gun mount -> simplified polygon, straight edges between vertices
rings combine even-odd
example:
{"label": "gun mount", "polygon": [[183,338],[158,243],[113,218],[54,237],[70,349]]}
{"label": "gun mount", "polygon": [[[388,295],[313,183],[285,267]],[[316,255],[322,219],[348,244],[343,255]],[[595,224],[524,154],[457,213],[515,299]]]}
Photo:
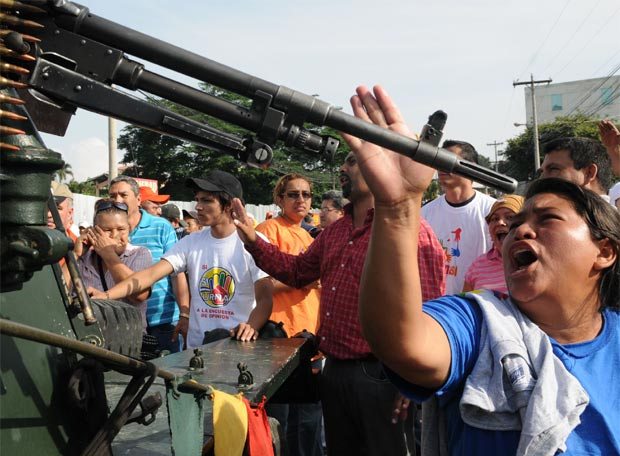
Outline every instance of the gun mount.
{"label": "gun mount", "polygon": [[[164,358],[167,370],[133,359],[139,351],[139,335],[135,338],[138,316],[117,302],[92,302],[84,291],[72,257],[72,245],[65,237],[49,191],[52,173],[63,165],[60,155],[45,148],[37,130],[62,135],[78,107],[229,154],[251,166],[266,167],[272,162],[272,148],[280,143],[328,158],[337,150],[338,140],[315,133],[311,127],[327,126],[396,151],[439,170],[460,174],[495,188],[512,192],[517,183],[512,179],[466,161],[438,147],[446,117],[441,111],[430,117],[419,142],[362,121],[316,98],[244,73],[92,14],[87,7],[63,0],[0,0],[4,12],[0,13],[1,94],[0,127],[0,288],[0,439],[7,452],[43,452],[47,454],[110,454],[110,442],[126,422],[150,423],[161,398],[142,399],[157,377],[165,380],[173,448],[184,455],[203,452],[204,399],[210,388],[191,376],[215,373],[221,361],[203,370],[201,359],[192,360],[192,373],[174,370],[179,365],[188,366],[190,352]],[[278,373],[262,373],[242,349],[231,343],[218,342],[228,355],[239,356],[253,372],[242,371],[244,384],[270,396],[300,362],[300,342],[283,341],[278,345],[263,344],[261,356],[282,359]],[[153,63],[237,94],[250,100],[249,106],[240,106],[153,72],[132,58]],[[248,132],[242,137],[224,132],[133,95],[132,90],[147,93],[241,127]],[[131,375],[131,379],[112,414],[108,413],[102,378],[104,368]],[[78,292],[77,301],[68,294],[59,263],[63,256]],[[48,208],[55,217],[58,230],[45,228]],[[95,392],[86,398],[75,393],[88,384]],[[72,400],[67,398],[67,385],[74,385]],[[190,416],[197,418],[188,425],[179,425]],[[139,404],[143,412],[132,413]],[[233,369],[237,362],[227,358]]]}

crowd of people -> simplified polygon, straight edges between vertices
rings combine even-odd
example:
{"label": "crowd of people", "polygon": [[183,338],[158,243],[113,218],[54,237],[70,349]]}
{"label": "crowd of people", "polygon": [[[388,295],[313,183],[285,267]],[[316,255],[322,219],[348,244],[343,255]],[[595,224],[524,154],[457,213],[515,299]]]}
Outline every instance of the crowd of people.
{"label": "crowd of people", "polygon": [[[620,363],[620,183],[613,186],[614,174],[620,177],[620,132],[611,121],[600,122],[600,141],[584,138],[562,138],[546,144],[539,177],[529,185],[525,195],[507,194],[495,198],[475,189],[471,180],[455,174],[438,172],[442,195],[421,207],[421,201],[435,171],[405,157],[345,134],[350,151],[340,169],[340,189],[315,197],[312,181],[299,173],[282,176],[273,188],[273,200],[281,212],[258,224],[245,212],[243,187],[234,175],[216,169],[185,183],[194,193],[195,211],[180,211],[169,199],[123,175],[110,181],[109,196],[96,202],[94,221],[79,225],[79,237],[69,231],[85,284],[93,298],[122,300],[141,309],[144,333],[156,338],[159,351],[172,353],[230,336],[246,343],[257,339],[265,324],[276,323],[286,338],[309,332],[316,337],[319,352],[312,362],[319,379],[320,404],[268,404],[267,412],[281,423],[290,455],[324,455],[322,429],[328,455],[449,454],[620,454]],[[360,87],[350,101],[356,117],[412,137],[395,104],[381,87]],[[69,228],[72,196],[66,185],[54,183],[52,191],[63,226]],[[478,163],[476,147],[464,140],[446,140],[442,147],[464,159]],[[314,202],[320,205],[320,226],[307,224]],[[47,226],[57,226],[50,213]]]}

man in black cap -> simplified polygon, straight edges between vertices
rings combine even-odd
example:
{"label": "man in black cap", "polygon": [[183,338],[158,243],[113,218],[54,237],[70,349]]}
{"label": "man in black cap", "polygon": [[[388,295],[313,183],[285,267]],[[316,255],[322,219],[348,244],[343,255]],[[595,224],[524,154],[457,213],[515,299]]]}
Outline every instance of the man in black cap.
{"label": "man in black cap", "polygon": [[181,213],[178,207],[172,203],[161,206],[161,216],[169,221],[173,227],[177,236],[179,240],[188,234],[187,229],[187,224],[181,217]]}
{"label": "man in black cap", "polygon": [[[232,198],[243,198],[241,183],[231,174],[216,170],[208,174],[204,179],[194,178],[187,180],[187,186],[194,190],[197,216],[200,224],[206,226],[203,230],[191,236],[183,237],[174,247],[164,254],[159,262],[145,270],[138,272],[109,290],[109,299],[119,299],[147,288],[156,281],[170,274],[187,273],[192,303],[182,306],[176,332],[183,334],[189,348],[202,345],[206,331],[228,329],[231,336],[243,341],[257,339],[259,329],[266,323],[272,311],[272,280],[257,267],[249,253],[244,249],[232,217]],[[98,298],[97,292],[93,290],[93,296]]]}

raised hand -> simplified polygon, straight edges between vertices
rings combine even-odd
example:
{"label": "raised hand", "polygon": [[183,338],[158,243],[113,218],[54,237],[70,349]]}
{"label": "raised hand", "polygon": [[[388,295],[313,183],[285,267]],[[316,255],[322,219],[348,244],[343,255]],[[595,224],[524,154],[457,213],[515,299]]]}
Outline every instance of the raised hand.
{"label": "raised hand", "polygon": [[256,242],[256,232],[255,232],[253,220],[248,216],[242,203],[237,197],[232,202],[232,212],[233,220],[240,238],[246,244]]}
{"label": "raised hand", "polygon": [[106,255],[112,255],[117,256],[115,249],[119,242],[109,237],[102,229],[97,226],[89,230],[86,236],[89,243],[93,248],[98,255],[105,259]]}
{"label": "raised hand", "polygon": [[613,172],[618,176],[620,176],[620,132],[611,120],[603,120],[598,125],[601,141],[605,147],[612,163]]}
{"label": "raised hand", "polygon": [[[342,135],[357,157],[358,163],[366,181],[374,196],[376,205],[392,205],[410,198],[420,198],[430,183],[434,173],[433,169],[413,161],[409,158],[346,134]],[[351,106],[356,117],[407,136],[416,137],[407,127],[399,110],[385,90],[380,86],[375,86],[372,93],[366,86],[361,86],[356,89],[357,94],[351,98]]]}

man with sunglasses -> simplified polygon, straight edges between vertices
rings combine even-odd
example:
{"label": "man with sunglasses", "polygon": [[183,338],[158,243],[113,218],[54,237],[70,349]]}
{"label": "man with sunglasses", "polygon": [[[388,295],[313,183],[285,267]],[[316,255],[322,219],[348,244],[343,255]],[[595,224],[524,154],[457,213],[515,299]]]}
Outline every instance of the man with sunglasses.
{"label": "man with sunglasses", "polygon": [[[129,233],[128,208],[126,204],[107,199],[103,199],[96,202],[93,226],[86,229],[76,243],[76,253],[80,254],[78,264],[85,286],[94,288],[104,293],[108,298],[107,290],[136,272],[148,268],[152,263],[152,258],[148,249],[130,244]],[[141,312],[144,332],[146,329],[146,300],[149,296],[150,288],[142,292],[131,295],[121,300],[139,308]]]}
{"label": "man with sunglasses", "polygon": [[[404,455],[413,453],[413,421],[411,415],[404,421],[392,422],[395,398],[400,396],[384,374],[381,363],[375,358],[362,334],[358,316],[359,287],[374,215],[374,199],[360,171],[354,153],[350,152],[340,170],[340,180],[343,196],[351,201],[344,209],[344,216],[326,228],[304,252],[298,255],[283,254],[277,247],[257,237],[240,201],[234,200],[233,205],[240,236],[259,267],[276,279],[292,287],[301,288],[317,280],[321,279],[320,324],[317,334],[319,350],[326,355],[326,363],[320,378],[320,391],[323,410],[328,454],[363,454]],[[440,296],[444,290],[444,253],[431,228],[423,222],[419,237],[420,247],[418,261],[422,276],[422,294],[430,299]],[[385,275],[380,277],[364,277],[365,281],[390,281],[389,271],[385,271]],[[351,148],[362,147],[358,139],[346,137]]]}
{"label": "man with sunglasses", "polygon": [[[472,180],[458,175],[439,171],[438,178],[442,189],[445,193],[422,207],[422,215],[428,221],[445,250],[446,260],[445,268],[446,272],[446,294],[456,294],[461,292],[463,288],[465,275],[469,267],[474,260],[491,249],[492,243],[485,218],[495,203],[495,199],[474,189]],[[478,163],[478,153],[472,145],[463,141],[445,140],[442,147],[466,160]]]}
{"label": "man with sunglasses", "polygon": [[256,340],[259,330],[267,321],[272,309],[272,283],[268,276],[256,266],[252,258],[244,249],[233,222],[231,204],[232,198],[242,198],[242,188],[240,183],[233,175],[215,169],[203,179],[189,178],[186,184],[195,191],[196,211],[200,222],[205,228],[182,239],[163,255],[157,263],[121,282],[107,292],[110,299],[119,299],[146,289],[161,279],[173,274],[187,273],[190,285],[191,303],[183,312],[175,331],[184,334],[188,348],[203,345],[206,332],[220,330],[212,334],[223,334],[244,341]]}

